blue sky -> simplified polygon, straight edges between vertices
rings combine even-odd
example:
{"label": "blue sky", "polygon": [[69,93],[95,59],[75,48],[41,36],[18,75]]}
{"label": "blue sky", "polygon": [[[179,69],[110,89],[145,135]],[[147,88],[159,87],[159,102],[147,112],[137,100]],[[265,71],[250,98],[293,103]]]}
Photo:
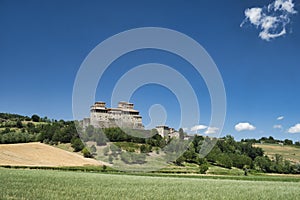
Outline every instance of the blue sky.
{"label": "blue sky", "polygon": [[[290,138],[294,140],[300,140],[300,133],[289,133],[288,129],[300,123],[300,65],[300,19],[299,15],[300,7],[300,1],[293,1],[294,9],[299,12],[289,16],[290,21],[285,26],[286,34],[267,40],[258,35],[264,31],[274,31],[263,26],[264,18],[260,18],[259,24],[254,24],[253,18],[245,20],[245,10],[254,7],[262,8],[269,5],[275,1],[257,0],[201,1],[67,1],[2,1],[0,3],[0,88],[2,92],[0,103],[0,112],[17,113],[27,115],[37,114],[57,119],[72,119],[72,92],[76,74],[81,64],[90,51],[97,45],[109,37],[129,29],[143,27],[162,27],[172,29],[183,33],[194,39],[203,46],[213,59],[222,75],[227,95],[227,115],[222,135],[233,134],[237,139],[267,136],[272,135],[277,138]],[[173,67],[189,78],[191,82],[196,82],[195,89],[200,100],[201,120],[199,124],[208,126],[210,118],[210,98],[204,81],[189,68],[189,63],[170,53],[154,50],[145,50],[131,53],[121,57],[112,64],[99,84],[96,96],[98,100],[110,101],[111,91],[115,83],[122,74],[137,65],[152,62],[162,63]],[[158,103],[163,105],[168,113],[167,124],[175,127],[179,120],[180,111],[175,96],[166,88],[156,85],[148,85],[136,91],[132,97],[132,101],[141,112],[145,123],[149,123],[148,109],[154,104]],[[248,123],[256,128],[253,130],[237,131],[234,126],[239,123]],[[247,124],[243,124],[245,129],[251,129]],[[289,132],[297,132],[297,126]],[[280,120],[276,120],[280,116],[285,116]],[[277,31],[281,32],[280,26]]]}

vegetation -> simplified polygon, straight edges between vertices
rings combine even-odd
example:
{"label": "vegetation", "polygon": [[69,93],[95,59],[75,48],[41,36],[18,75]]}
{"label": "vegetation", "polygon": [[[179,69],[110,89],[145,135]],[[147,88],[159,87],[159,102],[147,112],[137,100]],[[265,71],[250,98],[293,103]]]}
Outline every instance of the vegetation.
{"label": "vegetation", "polygon": [[[121,199],[152,199],[221,199],[300,199],[299,186],[299,182],[283,182],[284,178],[277,178],[273,182],[274,177],[266,177],[264,181],[253,181],[258,177],[245,177],[241,180],[222,180],[217,177],[212,177],[209,179],[199,176],[199,178],[195,177],[164,176],[160,177],[156,175],[150,177],[146,176],[89,173],[47,171],[43,170],[26,170],[0,169],[0,179],[5,181],[0,182],[1,191],[0,195],[0,199]],[[218,178],[218,182],[211,178]]]}
{"label": "vegetation", "polygon": [[[175,153],[185,150],[181,144],[185,135],[182,129],[179,130],[179,139],[169,138],[162,138],[155,129],[138,131],[136,130],[125,130],[118,128],[111,128],[101,129],[90,126],[86,127],[85,130],[80,130],[80,134],[83,141],[87,143],[93,141],[95,144],[86,147],[79,137],[75,126],[75,122],[71,121],[58,120],[50,120],[46,117],[41,117],[36,114],[30,117],[13,114],[0,113],[0,143],[41,142],[49,144],[53,144],[70,143],[75,152],[81,152],[86,157],[92,157],[97,155],[97,147],[106,146],[103,151],[109,163],[113,163],[117,160],[120,160],[127,164],[141,164],[146,162],[147,158],[151,153],[170,152],[174,152],[174,156],[170,154],[170,162],[176,156],[177,160],[173,163],[180,167],[185,163],[196,164],[198,167],[198,173],[206,173],[209,167],[213,166],[217,166],[229,169],[234,168],[244,170],[246,175],[249,169],[252,172],[291,173],[297,174],[300,173],[300,164],[289,159],[284,156],[279,152],[267,157],[262,148],[253,144],[256,143],[285,145],[290,147],[299,146],[299,143],[286,139],[282,141],[274,139],[273,137],[263,137],[259,140],[253,139],[245,139],[240,142],[234,140],[233,136],[229,136],[219,139],[200,136],[195,136],[185,152],[179,158]],[[217,143],[204,159],[201,155],[202,145],[206,142]],[[139,137],[142,135],[150,137]]]}

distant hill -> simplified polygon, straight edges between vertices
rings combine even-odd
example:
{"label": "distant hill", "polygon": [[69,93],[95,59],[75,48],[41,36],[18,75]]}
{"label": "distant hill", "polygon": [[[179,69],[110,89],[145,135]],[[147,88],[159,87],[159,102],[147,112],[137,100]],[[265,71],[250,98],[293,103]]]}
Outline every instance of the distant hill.
{"label": "distant hill", "polygon": [[76,153],[70,152],[42,143],[35,142],[33,143],[7,144],[0,144],[0,166],[47,166],[52,167],[73,166],[100,165],[104,164],[96,160],[88,158],[84,158],[84,157]]}
{"label": "distant hill", "polygon": [[256,144],[253,146],[258,147],[259,147],[263,149],[265,154],[271,159],[273,160],[275,158],[275,154],[278,154],[283,156],[283,160],[284,159],[291,161],[293,163],[299,163],[300,161],[300,148],[296,146],[287,145],[273,144]]}

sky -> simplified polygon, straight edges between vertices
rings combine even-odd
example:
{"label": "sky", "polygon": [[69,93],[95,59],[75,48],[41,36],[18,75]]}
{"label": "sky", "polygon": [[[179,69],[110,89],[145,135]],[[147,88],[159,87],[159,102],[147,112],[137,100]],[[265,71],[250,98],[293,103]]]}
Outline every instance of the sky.
{"label": "sky", "polygon": [[[0,89],[2,93],[0,100],[0,112],[16,113],[29,116],[36,114],[50,118],[72,120],[72,94],[77,72],[86,57],[99,43],[116,34],[131,29],[145,27],[159,27],[171,29],[182,33],[192,38],[204,47],[217,66],[223,80],[226,92],[226,118],[221,135],[232,134],[236,139],[247,138],[256,138],[272,136],[281,139],[287,138],[300,141],[300,58],[299,54],[300,50],[300,2],[289,0],[241,0],[215,1],[132,1],[42,1],[0,0]],[[201,120],[192,127],[184,127],[189,133],[209,134],[219,131],[217,127],[210,127],[211,107],[210,95],[201,75],[195,73],[190,63],[174,54],[154,49],[145,49],[126,54],[114,61],[101,78],[97,88],[95,101],[105,101],[110,107],[110,101],[113,88],[122,75],[136,66],[147,63],[161,63],[172,67],[185,76],[191,82],[199,100]],[[140,112],[146,125],[151,121],[148,111],[153,105],[160,104],[155,111],[160,115],[165,110],[167,118],[165,124],[177,128],[180,120],[180,111],[178,99],[168,88],[155,84],[148,84],[135,91],[130,100]]]}

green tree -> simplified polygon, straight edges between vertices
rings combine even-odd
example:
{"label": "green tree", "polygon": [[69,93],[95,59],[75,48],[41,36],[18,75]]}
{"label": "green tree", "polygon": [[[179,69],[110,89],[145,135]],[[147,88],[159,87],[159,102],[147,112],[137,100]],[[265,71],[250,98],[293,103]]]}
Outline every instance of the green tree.
{"label": "green tree", "polygon": [[113,164],[113,156],[111,155],[109,155],[108,159],[110,164]]}
{"label": "green tree", "polygon": [[285,144],[283,145],[292,145],[293,143],[293,141],[288,139],[285,139],[283,143]]}
{"label": "green tree", "polygon": [[232,161],[228,154],[227,154],[221,153],[223,154],[218,155],[217,160],[217,164],[218,164],[223,167],[228,168],[230,169],[233,165]]}
{"label": "green tree", "polygon": [[199,173],[203,174],[207,174],[206,173],[209,168],[207,163],[200,165],[199,168]]}
{"label": "green tree", "polygon": [[179,166],[183,165],[182,164],[185,160],[186,159],[182,156],[180,156],[180,157],[176,159],[175,164]]}
{"label": "green tree", "polygon": [[179,139],[183,140],[184,138],[184,132],[182,128],[180,128],[179,131]]}
{"label": "green tree", "polygon": [[92,158],[93,156],[92,155],[86,147],[84,147],[81,152],[82,152],[84,157],[88,158]]}
{"label": "green tree", "polygon": [[103,150],[103,154],[106,156],[108,156],[108,154],[110,150],[110,148],[109,147],[105,147]]}
{"label": "green tree", "polygon": [[87,126],[85,131],[86,131],[87,136],[90,138],[94,135],[94,127],[92,125],[88,125],[90,126]]}
{"label": "green tree", "polygon": [[84,145],[81,140],[80,138],[73,138],[71,141],[71,145],[74,150],[74,152],[78,152],[82,150],[83,150],[84,146]]}
{"label": "green tree", "polygon": [[271,160],[266,156],[259,156],[255,158],[254,163],[254,164],[260,171],[265,172],[270,172],[271,162]]}
{"label": "green tree", "polygon": [[40,117],[38,115],[34,114],[34,116],[33,114],[31,118],[33,122],[39,122],[40,121]]}
{"label": "green tree", "polygon": [[22,124],[21,120],[17,120],[16,125],[17,128],[23,128],[23,124]]}
{"label": "green tree", "polygon": [[94,145],[93,144],[90,148],[91,153],[93,153],[93,154],[97,152],[96,146]]}

